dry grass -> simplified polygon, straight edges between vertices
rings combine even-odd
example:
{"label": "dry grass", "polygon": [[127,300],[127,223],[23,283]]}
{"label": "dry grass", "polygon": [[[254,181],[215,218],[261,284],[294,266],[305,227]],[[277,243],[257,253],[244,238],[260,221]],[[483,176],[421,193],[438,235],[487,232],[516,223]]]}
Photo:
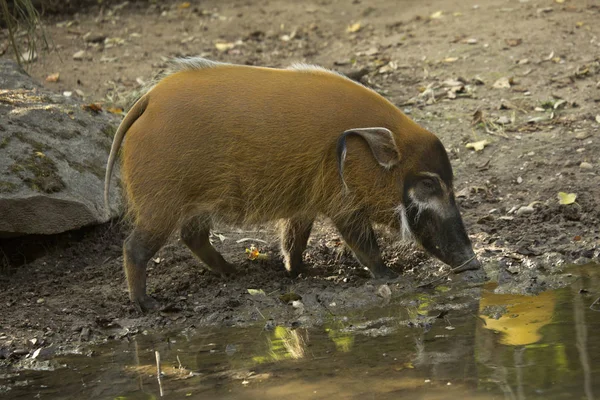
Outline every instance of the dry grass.
{"label": "dry grass", "polygon": [[31,0],[0,0],[0,8],[2,21],[8,32],[8,37],[16,60],[21,66],[35,58],[39,49],[48,50],[50,47],[48,37],[41,23],[40,16],[38,11],[33,4]]}

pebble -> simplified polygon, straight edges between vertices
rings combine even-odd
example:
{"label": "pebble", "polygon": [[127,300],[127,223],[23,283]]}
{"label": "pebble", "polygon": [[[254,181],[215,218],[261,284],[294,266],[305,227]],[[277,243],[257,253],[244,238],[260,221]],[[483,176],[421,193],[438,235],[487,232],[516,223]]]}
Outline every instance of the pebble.
{"label": "pebble", "polygon": [[45,300],[44,298],[40,298],[35,302],[38,304],[42,304],[46,301]]}
{"label": "pebble", "polygon": [[536,211],[535,210],[533,207],[527,206],[522,206],[516,211],[516,215],[520,216],[521,215],[530,214]]}
{"label": "pebble", "polygon": [[86,53],[85,50],[81,50],[73,54],[73,59],[78,61],[82,60],[86,57]]}
{"label": "pebble", "polygon": [[587,131],[581,131],[577,133],[576,132],[575,138],[581,140],[587,139],[588,138],[592,135],[591,132]]}
{"label": "pebble", "polygon": [[593,169],[593,167],[591,163],[586,162],[582,162],[579,167],[580,167],[580,169],[588,170]]}

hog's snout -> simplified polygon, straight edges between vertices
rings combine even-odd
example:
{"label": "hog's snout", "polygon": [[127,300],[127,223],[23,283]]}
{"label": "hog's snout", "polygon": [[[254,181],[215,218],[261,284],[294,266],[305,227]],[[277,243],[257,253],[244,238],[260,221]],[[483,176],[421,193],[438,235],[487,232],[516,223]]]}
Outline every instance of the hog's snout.
{"label": "hog's snout", "polygon": [[470,270],[477,270],[482,268],[482,266],[480,262],[476,257],[474,254],[471,258],[466,261],[459,265],[454,267],[453,270],[454,272],[458,273]]}

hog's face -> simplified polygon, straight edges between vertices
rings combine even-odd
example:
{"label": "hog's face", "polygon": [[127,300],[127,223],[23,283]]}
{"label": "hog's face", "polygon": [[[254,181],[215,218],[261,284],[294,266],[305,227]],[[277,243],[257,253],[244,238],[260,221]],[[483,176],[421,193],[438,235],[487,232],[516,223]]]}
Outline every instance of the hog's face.
{"label": "hog's face", "polygon": [[481,264],[476,258],[457,206],[453,189],[453,180],[452,170],[448,156],[440,142],[435,142],[422,159],[417,170],[406,177],[403,183],[403,204],[401,208],[401,217],[404,230],[409,232],[428,252],[453,268],[456,268],[456,272],[481,268]]}

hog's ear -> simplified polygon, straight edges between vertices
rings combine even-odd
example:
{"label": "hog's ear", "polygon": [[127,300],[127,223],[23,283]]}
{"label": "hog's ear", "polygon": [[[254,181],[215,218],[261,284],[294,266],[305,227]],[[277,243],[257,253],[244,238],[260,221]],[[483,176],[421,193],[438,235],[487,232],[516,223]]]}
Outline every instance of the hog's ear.
{"label": "hog's ear", "polygon": [[337,142],[336,150],[339,174],[345,188],[348,189],[343,176],[344,163],[346,158],[347,150],[346,140],[349,135],[357,135],[366,141],[370,148],[374,157],[379,164],[386,169],[390,169],[400,161],[400,153],[391,131],[385,128],[379,127],[371,128],[360,128],[348,130],[342,133]]}

